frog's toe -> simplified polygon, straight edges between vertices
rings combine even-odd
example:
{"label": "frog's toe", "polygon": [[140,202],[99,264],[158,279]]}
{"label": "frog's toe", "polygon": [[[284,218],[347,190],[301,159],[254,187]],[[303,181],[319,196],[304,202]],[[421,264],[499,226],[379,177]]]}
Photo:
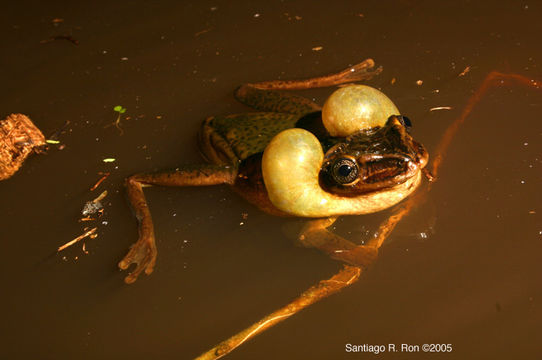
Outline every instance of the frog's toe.
{"label": "frog's toe", "polygon": [[127,284],[135,282],[140,274],[144,271],[148,275],[152,273],[156,261],[157,251],[153,241],[143,240],[141,239],[133,245],[126,256],[120,261],[118,265],[121,270],[125,270],[133,264],[136,265],[135,269],[126,276],[124,280]]}
{"label": "frog's toe", "polygon": [[381,66],[374,68],[375,64],[372,59],[367,59],[360,63],[354,65],[340,73],[341,77],[343,78],[343,82],[353,82],[367,80],[381,73],[383,69]]}

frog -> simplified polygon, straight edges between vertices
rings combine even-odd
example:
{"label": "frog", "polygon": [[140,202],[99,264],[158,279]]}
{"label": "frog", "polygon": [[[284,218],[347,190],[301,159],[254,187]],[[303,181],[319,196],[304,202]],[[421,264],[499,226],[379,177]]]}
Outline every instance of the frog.
{"label": "frog", "polygon": [[[302,80],[278,80],[243,84],[234,91],[236,100],[258,111],[231,115],[208,117],[202,124],[198,137],[200,150],[206,162],[202,164],[186,165],[167,171],[135,174],[127,178],[125,184],[129,202],[138,221],[139,237],[119,264],[121,271],[136,266],[125,278],[126,284],[134,283],[141,273],[151,274],[156,263],[157,253],[153,222],[143,191],[146,186],[199,186],[228,185],[248,202],[271,215],[314,219],[301,233],[299,238],[305,245],[318,248],[335,259],[354,266],[365,268],[375,259],[377,246],[355,246],[350,241],[331,234],[327,229],[340,215],[360,215],[384,210],[402,201],[418,188],[428,159],[428,153],[423,145],[411,138],[411,120],[402,115],[390,99],[377,89],[355,83],[368,80],[381,73],[383,67],[377,67],[371,58],[336,73]],[[286,91],[341,86],[327,100],[323,107],[308,98]]]}
{"label": "frog", "polygon": [[[139,222],[139,238],[118,265],[123,271],[135,263],[135,269],[125,277],[125,283],[133,283],[142,272],[152,273],[157,255],[152,220],[143,192],[144,186],[206,186],[227,184],[237,193],[263,211],[273,215],[308,218],[297,238],[302,245],[315,248],[344,264],[341,270],[307,289],[296,298],[198,356],[197,360],[219,359],[257,335],[313,304],[354,284],[368,267],[375,262],[379,250],[399,222],[416,206],[423,202],[439,177],[438,171],[457,132],[479,102],[491,88],[513,83],[540,90],[542,82],[514,73],[490,72],[469,98],[460,114],[447,128],[433,152],[431,167],[427,150],[411,136],[411,123],[384,94],[375,89],[355,83],[368,80],[382,72],[382,67],[377,67],[371,58],[338,73],[302,80],[275,80],[241,85],[234,93],[237,100],[259,112],[206,118],[197,137],[206,164],[184,166],[165,172],[136,174],[126,179],[128,198]],[[330,231],[338,216],[366,214],[389,209],[389,213],[371,239],[359,245]],[[323,107],[306,98],[285,91],[340,86],[326,101]],[[418,191],[423,177],[427,179],[427,185]]]}

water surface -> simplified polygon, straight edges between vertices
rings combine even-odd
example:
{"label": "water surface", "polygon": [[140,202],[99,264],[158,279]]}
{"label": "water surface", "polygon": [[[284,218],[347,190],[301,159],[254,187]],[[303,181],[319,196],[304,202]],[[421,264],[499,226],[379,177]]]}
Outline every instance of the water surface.
{"label": "water surface", "polygon": [[[414,123],[414,136],[432,152],[446,127],[460,114],[469,97],[491,70],[518,73],[533,79],[542,79],[540,39],[542,7],[536,1],[465,1],[441,2],[397,0],[380,4],[376,1],[178,2],[125,1],[80,3],[55,1],[11,3],[0,15],[2,87],[0,101],[1,117],[13,112],[26,113],[49,136],[70,121],[60,139],[66,148],[30,158],[14,177],[0,184],[0,251],[4,255],[0,267],[2,316],[0,357],[9,359],[192,358],[297,296],[301,291],[338,271],[342,266],[314,250],[296,247],[291,238],[298,221],[270,217],[242,201],[226,187],[199,189],[147,189],[146,193],[155,222],[159,256],[155,272],[127,287],[116,265],[137,236],[137,227],[124,198],[123,179],[136,172],[166,169],[200,161],[194,134],[206,116],[249,111],[232,98],[232,90],[243,82],[307,77],[334,72],[371,56],[385,71],[369,83],[382,89]],[[542,354],[542,281],[540,270],[542,255],[542,157],[541,92],[515,85],[491,89],[479,103],[454,140],[428,201],[403,221],[382,249],[378,261],[356,284],[289,319],[236,350],[228,359],[312,359],[413,358],[484,359],[535,358]],[[109,192],[96,239],[86,240],[87,255],[78,244],[58,255],[55,248],[82,233],[84,225],[77,222],[82,205],[106,188]],[[349,354],[344,351],[346,344],[452,343],[452,354]],[[337,231],[357,242],[369,235],[387,213],[343,219],[337,225]],[[122,137],[114,127],[103,128],[117,118],[112,108],[118,104],[127,108]],[[332,88],[304,92],[322,103]],[[112,174],[94,193],[89,191],[103,171]],[[61,34],[79,41],[78,46],[66,40],[40,42]],[[446,105],[452,110],[428,111]],[[101,162],[112,156],[114,163]]]}

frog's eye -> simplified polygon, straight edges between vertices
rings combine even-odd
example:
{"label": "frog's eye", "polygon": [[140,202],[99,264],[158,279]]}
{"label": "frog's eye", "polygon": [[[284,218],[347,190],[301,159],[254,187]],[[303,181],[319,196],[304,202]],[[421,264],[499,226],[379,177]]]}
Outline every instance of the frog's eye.
{"label": "frog's eye", "polygon": [[358,179],[359,170],[356,163],[353,159],[347,158],[342,158],[337,160],[336,160],[332,166],[332,170],[331,173],[334,180],[338,183],[343,185],[347,185],[353,182]]}
{"label": "frog's eye", "polygon": [[407,132],[409,132],[409,134],[412,127],[412,125],[411,120],[407,117],[406,116],[398,115],[397,117],[400,123],[406,128]]}

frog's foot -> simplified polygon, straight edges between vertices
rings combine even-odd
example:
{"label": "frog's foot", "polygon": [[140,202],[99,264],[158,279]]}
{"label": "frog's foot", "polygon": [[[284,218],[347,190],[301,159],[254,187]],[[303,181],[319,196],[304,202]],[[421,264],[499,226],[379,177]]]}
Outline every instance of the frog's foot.
{"label": "frog's foot", "polygon": [[380,74],[383,70],[382,66],[377,67],[376,69],[374,68],[375,64],[373,59],[367,59],[362,62],[352,66],[342,71],[336,75],[338,84],[351,83],[370,79],[375,76]]}
{"label": "frog's foot", "polygon": [[174,170],[150,174],[139,174],[129,177],[126,181],[126,186],[128,198],[139,224],[139,240],[131,248],[126,256],[117,264],[121,270],[125,270],[133,264],[137,266],[125,279],[125,283],[133,283],[143,271],[148,275],[152,273],[156,261],[157,253],[153,224],[151,216],[143,191],[143,187],[152,185],[167,186],[199,186],[225,184],[233,184],[237,176],[237,167],[225,165],[206,165],[183,166]]}
{"label": "frog's foot", "polygon": [[139,238],[137,242],[133,244],[128,253],[119,263],[118,265],[121,270],[125,270],[133,264],[137,265],[135,270],[131,272],[125,278],[126,283],[134,283],[143,270],[147,275],[152,273],[155,264],[157,253],[153,225],[151,215],[144,196],[141,179],[136,175],[127,179],[126,184],[129,200],[137,218],[139,223]]}
{"label": "frog's foot", "polygon": [[153,233],[151,236],[141,237],[137,242],[133,244],[128,253],[119,263],[118,265],[121,270],[125,270],[134,263],[136,265],[135,269],[126,276],[124,280],[128,284],[135,282],[138,276],[144,271],[148,275],[152,273],[156,260],[157,252]]}

